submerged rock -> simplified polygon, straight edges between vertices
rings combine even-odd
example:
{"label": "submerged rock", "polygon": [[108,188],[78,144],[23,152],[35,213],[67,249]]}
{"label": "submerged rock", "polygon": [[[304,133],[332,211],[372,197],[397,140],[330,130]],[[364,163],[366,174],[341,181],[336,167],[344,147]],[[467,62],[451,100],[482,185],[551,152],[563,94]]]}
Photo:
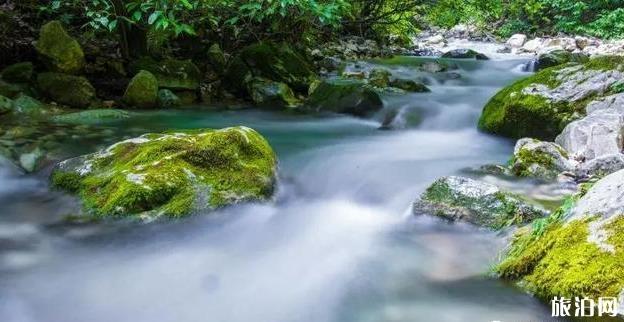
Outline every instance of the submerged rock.
{"label": "submerged rock", "polygon": [[67,33],[59,21],[51,21],[41,27],[39,39],[36,41],[35,47],[41,59],[51,71],[70,74],[75,74],[79,72],[84,68],[85,62],[84,54],[81,47],[78,42]]}
{"label": "submerged rock", "polygon": [[96,97],[94,88],[86,78],[79,76],[75,76],[58,73],[42,73],[38,75],[37,80],[38,86],[42,93],[50,99],[58,103],[72,107],[81,108],[89,107],[95,98]]}
{"label": "submerged rock", "polygon": [[512,171],[515,175],[523,177],[536,177],[546,179],[555,179],[560,172],[569,171],[573,171],[575,164],[569,160],[567,152],[560,146],[554,143],[541,141],[529,138],[523,138],[516,143],[513,156],[509,163]]}
{"label": "submerged rock", "polygon": [[158,94],[158,81],[154,75],[148,71],[142,70],[132,78],[125,91],[123,98],[124,102],[132,107],[141,108],[154,108],[157,106]]}
{"label": "submerged rock", "polygon": [[389,85],[396,88],[407,91],[408,92],[430,92],[430,89],[426,86],[423,83],[414,81],[415,80],[403,79],[398,78],[391,81],[390,81]]}
{"label": "submerged rock", "polygon": [[532,137],[544,140],[553,140],[565,127],[569,123],[583,116],[588,103],[601,97],[610,95],[612,85],[624,80],[624,74],[620,69],[624,68],[624,58],[607,56],[595,58],[584,64],[571,66],[564,65],[548,68],[524,79],[518,81],[498,92],[485,106],[479,121],[479,128],[484,131],[515,138]]}
{"label": "submerged rock", "polygon": [[30,62],[20,62],[22,63],[17,63],[9,66],[2,70],[1,75],[2,79],[8,82],[17,83],[29,83],[33,79],[34,71],[34,65]]}
{"label": "submerged rock", "polygon": [[490,59],[485,55],[477,52],[471,49],[455,49],[447,52],[442,55],[442,58],[463,59],[489,60],[487,59]]}
{"label": "submerged rock", "polygon": [[162,216],[179,217],[246,201],[266,200],[272,196],[276,179],[276,156],[266,140],[254,130],[244,127],[234,127],[217,130],[207,130],[165,134],[149,134],[117,143],[99,152],[61,162],[54,170],[51,177],[53,185],[77,194],[82,200],[84,208],[92,215],[101,217],[138,215],[150,217]]}
{"label": "submerged rock", "polygon": [[381,88],[385,88],[389,86],[390,82],[390,78],[392,75],[389,71],[384,69],[378,68],[371,70],[368,77],[368,83],[376,87]]}
{"label": "submerged rock", "polygon": [[357,116],[366,116],[383,108],[383,103],[379,93],[368,85],[361,82],[344,80],[340,81],[324,81],[319,84],[311,94],[305,104],[308,109],[315,111],[328,111],[349,114]]}
{"label": "submerged rock", "polygon": [[503,191],[491,184],[474,180],[468,178],[451,176],[439,179],[430,186],[413,205],[414,214],[430,214],[454,221],[461,220],[477,225],[495,229],[500,229],[512,225],[526,223],[546,215],[545,211],[529,204],[511,193]]}
{"label": "submerged rock", "polygon": [[39,116],[44,115],[49,113],[45,105],[41,102],[29,96],[21,94],[17,98],[13,100],[12,109],[13,113],[26,115],[33,116]]}
{"label": "submerged rock", "polygon": [[59,123],[78,124],[98,124],[126,119],[130,117],[130,113],[126,111],[122,110],[112,109],[95,109],[84,111],[53,116],[51,120]]}
{"label": "submerged rock", "polygon": [[270,108],[293,108],[300,104],[300,101],[295,97],[293,92],[286,84],[257,77],[251,80],[248,85],[249,87],[249,92],[254,103],[259,106]]}
{"label": "submerged rock", "polygon": [[571,198],[551,217],[537,222],[516,236],[502,262],[495,269],[501,277],[519,282],[520,286],[540,298],[549,301],[554,297],[585,297],[589,298],[610,297],[619,298],[620,304],[624,299],[624,184],[624,170],[620,170],[598,181],[585,194],[581,193]]}

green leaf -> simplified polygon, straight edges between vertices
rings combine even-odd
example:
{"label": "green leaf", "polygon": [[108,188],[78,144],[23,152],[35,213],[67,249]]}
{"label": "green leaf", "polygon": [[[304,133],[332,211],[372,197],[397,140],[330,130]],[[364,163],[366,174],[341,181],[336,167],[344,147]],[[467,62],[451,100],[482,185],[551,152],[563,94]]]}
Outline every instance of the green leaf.
{"label": "green leaf", "polygon": [[149,16],[148,20],[148,24],[152,25],[153,24],[154,24],[161,15],[161,12],[159,11],[155,11]]}

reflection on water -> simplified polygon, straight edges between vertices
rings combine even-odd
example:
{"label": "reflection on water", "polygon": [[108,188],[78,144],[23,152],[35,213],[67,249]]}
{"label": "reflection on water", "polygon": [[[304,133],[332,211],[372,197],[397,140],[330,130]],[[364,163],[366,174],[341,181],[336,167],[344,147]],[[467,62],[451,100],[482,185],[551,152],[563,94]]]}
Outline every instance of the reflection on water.
{"label": "reflection on water", "polygon": [[[144,225],[123,223],[59,223],[59,218],[79,211],[74,199],[46,188],[45,173],[26,177],[1,170],[0,181],[0,321],[30,322],[115,321],[149,322],[174,321],[274,322],[325,321],[524,321],[548,320],[550,313],[546,307],[512,287],[486,275],[504,244],[501,236],[463,224],[452,225],[426,217],[414,218],[408,215],[411,202],[435,177],[458,173],[461,169],[486,163],[505,161],[512,149],[511,142],[481,134],[474,129],[481,107],[497,89],[522,74],[513,70],[521,61],[492,61],[458,67],[463,79],[449,83],[431,83],[432,93],[385,97],[387,109],[400,109],[406,118],[417,114],[421,121],[403,130],[379,131],[380,119],[364,120],[341,116],[320,116],[284,115],[254,111],[160,111],[139,113],[131,119],[100,126],[112,129],[116,140],[145,132],[172,129],[221,127],[242,124],[258,129],[274,146],[280,160],[280,188],[275,204],[238,206],[179,222]],[[102,140],[94,140],[88,144],[66,148],[64,157],[92,151],[107,144]],[[392,64],[393,73],[417,74],[409,64]]]}

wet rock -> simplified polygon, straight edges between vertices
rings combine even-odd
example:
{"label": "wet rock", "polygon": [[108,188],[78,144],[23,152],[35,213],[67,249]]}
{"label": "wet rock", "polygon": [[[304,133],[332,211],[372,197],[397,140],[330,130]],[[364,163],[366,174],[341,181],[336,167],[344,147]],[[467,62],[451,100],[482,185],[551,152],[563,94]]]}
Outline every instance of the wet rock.
{"label": "wet rock", "polygon": [[158,81],[154,75],[151,72],[143,70],[133,77],[127,87],[123,97],[123,101],[130,106],[138,108],[154,108],[157,106],[158,96]]}
{"label": "wet rock", "polygon": [[535,53],[543,46],[543,39],[539,38],[535,38],[526,42],[522,47],[523,51]]}
{"label": "wet rock", "polygon": [[254,103],[262,107],[279,109],[286,108],[292,108],[297,106],[301,103],[294,95],[291,89],[286,84],[261,78],[253,78],[249,84],[249,92]]}
{"label": "wet rock", "polygon": [[182,132],[171,134],[149,134],[117,143],[99,152],[61,162],[54,170],[51,177],[53,185],[76,194],[82,199],[85,210],[91,215],[101,217],[115,217],[138,216],[142,218],[167,217],[174,218],[211,210],[240,202],[267,200],[272,196],[276,179],[277,160],[273,151],[265,139],[254,130],[243,126],[223,129]]}
{"label": "wet rock", "polygon": [[13,100],[12,111],[17,114],[22,114],[32,116],[39,116],[44,115],[50,113],[46,108],[45,104],[29,96],[21,94],[17,98]]}
{"label": "wet rock", "polygon": [[554,180],[560,172],[568,171],[572,171],[576,164],[568,159],[568,153],[560,146],[554,143],[541,141],[529,138],[522,138],[516,143],[513,156],[509,163],[512,171],[515,175],[523,177],[536,177],[549,180]]}
{"label": "wet rock", "polygon": [[485,55],[477,52],[471,49],[455,49],[449,51],[442,55],[442,58],[463,59],[489,60],[487,59],[490,59]]}
{"label": "wet rock", "polygon": [[583,188],[578,195],[572,197],[558,209],[556,217],[537,222],[515,237],[503,261],[495,269],[501,277],[515,281],[522,287],[539,298],[550,299],[556,296],[576,296],[589,298],[610,297],[617,298],[620,302],[624,301],[622,271],[618,266],[624,259],[624,214],[622,210],[624,206],[624,185],[624,170],[620,170],[598,181],[585,193]]}
{"label": "wet rock", "polygon": [[45,158],[45,152],[38,148],[36,148],[29,153],[22,154],[19,158],[19,164],[22,169],[30,173],[40,168],[42,162]]}
{"label": "wet rock", "polygon": [[414,214],[428,214],[441,217],[452,221],[461,220],[477,225],[495,229],[500,229],[512,225],[526,223],[546,215],[545,211],[529,204],[513,194],[503,191],[491,184],[462,177],[449,176],[439,179],[430,186],[413,205]]}
{"label": "wet rock", "polygon": [[12,100],[4,96],[0,95],[0,114],[3,114],[8,113],[12,110],[13,102]]}
{"label": "wet rock", "polygon": [[1,75],[2,79],[8,82],[13,83],[29,83],[33,79],[34,71],[34,65],[30,62],[21,62],[9,66],[2,70]]}
{"label": "wet rock", "polygon": [[158,91],[157,96],[158,106],[161,108],[168,108],[177,107],[181,105],[181,101],[179,97],[169,89],[162,89]]}
{"label": "wet rock", "polygon": [[604,155],[593,159],[587,162],[582,163],[576,170],[577,177],[583,178],[596,177],[603,177],[610,174],[620,170],[624,168],[624,155],[620,153],[616,154]]}
{"label": "wet rock", "polygon": [[78,108],[84,108],[89,107],[95,98],[95,90],[88,80],[83,77],[57,73],[42,73],[37,76],[37,84],[42,93],[50,99],[60,104]]}
{"label": "wet rock", "polygon": [[581,53],[572,53],[565,50],[555,50],[550,52],[542,54],[538,57],[536,65],[536,70],[539,70],[554,66],[560,65],[571,62],[578,63],[586,63],[589,59],[587,56]]}
{"label": "wet rock", "polygon": [[41,27],[40,34],[35,46],[41,60],[45,63],[49,70],[56,72],[70,74],[78,74],[84,67],[85,63],[84,54],[81,47],[78,42],[67,33],[59,21],[51,21]]}
{"label": "wet rock", "polygon": [[414,81],[415,80],[403,79],[398,78],[391,81],[390,81],[389,85],[392,87],[398,88],[405,91],[410,92],[430,92],[430,89],[422,83]]}
{"label": "wet rock", "polygon": [[479,122],[479,128],[485,131],[515,138],[532,137],[544,140],[553,140],[565,127],[569,123],[583,116],[587,104],[609,94],[613,85],[622,81],[624,74],[619,70],[624,62],[623,57],[605,56],[592,59],[586,63],[572,66],[562,65],[543,70],[529,77],[519,80],[498,92],[485,106]]}
{"label": "wet rock", "polygon": [[448,70],[448,66],[445,64],[439,63],[441,62],[429,61],[431,62],[426,62],[422,64],[419,68],[423,71],[431,73],[436,73],[443,72]]}
{"label": "wet rock", "polygon": [[84,111],[53,116],[51,119],[54,122],[72,124],[99,124],[118,121],[130,118],[131,114],[127,111],[115,109],[95,109]]}
{"label": "wet rock", "polygon": [[307,108],[313,111],[328,111],[349,114],[357,116],[366,116],[383,108],[383,102],[378,92],[369,86],[361,82],[344,80],[342,81],[322,81],[311,94],[305,104]]}
{"label": "wet rock", "polygon": [[614,113],[608,110],[601,110],[593,113],[581,119],[568,124],[560,135],[556,138],[555,142],[562,146],[570,154],[573,159],[581,161],[588,161],[601,156],[621,153],[623,148],[624,132],[624,117],[618,113]]}
{"label": "wet rock", "polygon": [[523,34],[514,34],[504,43],[512,48],[518,48],[522,47],[525,43],[527,39],[527,36]]}
{"label": "wet rock", "polygon": [[174,90],[198,90],[201,82],[202,76],[201,72],[197,66],[190,60],[180,60],[169,58],[158,61],[150,57],[143,57],[130,64],[130,71],[136,74],[143,70],[149,72],[156,77],[159,87]]}
{"label": "wet rock", "polygon": [[388,87],[390,82],[390,77],[393,75],[387,70],[379,68],[374,68],[376,69],[371,70],[368,77],[368,83],[376,87],[380,88],[384,88]]}

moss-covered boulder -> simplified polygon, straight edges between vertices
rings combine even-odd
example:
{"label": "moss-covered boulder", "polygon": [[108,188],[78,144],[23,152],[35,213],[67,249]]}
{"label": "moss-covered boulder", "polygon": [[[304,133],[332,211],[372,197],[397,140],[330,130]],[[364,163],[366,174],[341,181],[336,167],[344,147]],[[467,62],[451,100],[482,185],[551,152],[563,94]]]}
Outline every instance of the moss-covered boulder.
{"label": "moss-covered boulder", "polygon": [[262,77],[270,80],[287,84],[293,90],[300,93],[306,93],[310,84],[316,77],[311,64],[305,57],[294,50],[288,44],[258,43],[249,46],[241,50],[240,53],[231,60],[225,73],[224,84],[228,90],[240,95],[247,95],[247,82],[254,77]]}
{"label": "moss-covered boulder", "polygon": [[475,51],[471,49],[454,49],[445,53],[441,56],[442,58],[461,59],[469,59],[484,60],[488,60],[489,58],[485,55]]}
{"label": "moss-covered boulder", "polygon": [[157,98],[158,102],[158,106],[162,108],[168,108],[177,107],[181,105],[181,99],[174,93],[171,90],[167,89],[162,89],[158,91]]}
{"label": "moss-covered boulder", "polygon": [[159,61],[147,56],[134,61],[130,65],[130,71],[134,73],[138,73],[143,70],[147,71],[154,75],[158,81],[158,87],[176,90],[198,90],[202,76],[201,72],[197,66],[190,60],[178,60],[169,58]]}
{"label": "moss-covered boulder", "polygon": [[513,156],[509,162],[512,173],[518,176],[525,177],[536,177],[549,180],[555,179],[560,172],[569,171],[573,171],[575,167],[575,162],[569,160],[568,153],[560,146],[554,143],[541,141],[530,138],[523,138],[516,143]]}
{"label": "moss-covered boulder", "polygon": [[95,89],[85,77],[68,75],[59,73],[42,73],[37,76],[37,85],[41,92],[50,99],[58,103],[72,107],[79,108],[85,108],[90,106],[96,98]]}
{"label": "moss-covered boulder", "polygon": [[392,75],[388,70],[379,68],[375,68],[369,72],[368,81],[368,83],[376,87],[380,88],[384,88],[388,87],[390,83],[390,79]]}
{"label": "moss-covered boulder", "polygon": [[158,82],[155,76],[151,72],[143,70],[134,76],[128,85],[123,96],[123,101],[131,107],[142,108],[154,108],[157,106],[158,94]]}
{"label": "moss-covered boulder", "polygon": [[585,188],[579,194],[568,199],[559,210],[549,217],[535,222],[517,234],[508,249],[502,261],[496,268],[496,272],[503,278],[518,282],[518,285],[545,301],[550,301],[554,297],[584,297],[596,299],[600,297],[616,297],[622,304],[624,293],[624,205],[622,196],[624,192],[624,169],[597,181],[584,195]]}
{"label": "moss-covered boulder", "polygon": [[251,80],[248,85],[249,87],[249,92],[254,103],[261,107],[271,108],[275,109],[292,108],[300,105],[300,101],[295,97],[293,91],[286,84],[257,77]]}
{"label": "moss-covered boulder", "polygon": [[416,215],[428,214],[454,221],[458,220],[465,221],[480,226],[496,229],[500,229],[512,225],[526,223],[546,215],[545,211],[530,204],[513,194],[503,191],[491,184],[474,180],[469,178],[452,176],[439,179],[430,186],[413,205],[413,210]]}
{"label": "moss-covered boulder", "polygon": [[13,98],[17,96],[21,93],[27,90],[27,89],[20,85],[6,82],[1,79],[0,80],[0,95],[10,98]]}
{"label": "moss-covered boulder", "polygon": [[585,115],[585,107],[594,100],[612,94],[615,85],[624,80],[624,57],[605,56],[592,59],[584,64],[561,65],[545,69],[529,77],[517,81],[498,92],[485,106],[479,121],[479,128],[484,131],[513,138],[532,137],[543,140],[552,141],[564,128],[567,124]]}
{"label": "moss-covered boulder", "polygon": [[92,110],[56,115],[51,118],[52,122],[72,124],[99,124],[118,121],[130,118],[131,114],[127,111],[115,109],[92,109]]}
{"label": "moss-covered boulder", "polygon": [[216,130],[205,130],[159,134],[149,134],[117,143],[99,152],[61,162],[54,170],[51,177],[53,185],[77,194],[82,201],[85,209],[90,215],[102,217],[138,215],[152,217],[162,216],[177,217],[210,210],[240,202],[266,200],[272,196],[276,179],[276,156],[266,140],[254,130],[244,127],[235,127]]}
{"label": "moss-covered boulder", "polygon": [[535,70],[541,70],[546,68],[560,65],[571,62],[576,63],[586,63],[589,59],[587,56],[581,53],[572,53],[566,50],[555,50],[540,55],[537,60],[535,66]]}
{"label": "moss-covered boulder", "polygon": [[40,116],[48,114],[50,112],[43,103],[27,95],[21,94],[17,98],[13,99],[12,108],[13,113],[18,114],[22,114],[32,116]]}
{"label": "moss-covered boulder", "polygon": [[75,74],[81,71],[85,64],[84,54],[79,43],[67,33],[59,21],[51,21],[41,27],[40,34],[35,46],[40,58],[50,71],[71,74]]}
{"label": "moss-covered boulder", "polygon": [[34,73],[34,65],[30,62],[21,62],[8,66],[2,70],[1,75],[2,79],[8,82],[13,83],[28,83],[32,80]]}
{"label": "moss-covered boulder", "polygon": [[408,79],[402,79],[398,78],[390,81],[389,85],[392,87],[398,88],[405,91],[410,92],[430,92],[430,89],[425,85],[423,83]]}
{"label": "moss-covered boulder", "polygon": [[318,84],[305,103],[307,109],[314,111],[328,111],[349,114],[357,116],[366,116],[383,108],[383,102],[378,91],[368,85],[358,81],[346,80],[341,80],[337,81],[324,81]]}

